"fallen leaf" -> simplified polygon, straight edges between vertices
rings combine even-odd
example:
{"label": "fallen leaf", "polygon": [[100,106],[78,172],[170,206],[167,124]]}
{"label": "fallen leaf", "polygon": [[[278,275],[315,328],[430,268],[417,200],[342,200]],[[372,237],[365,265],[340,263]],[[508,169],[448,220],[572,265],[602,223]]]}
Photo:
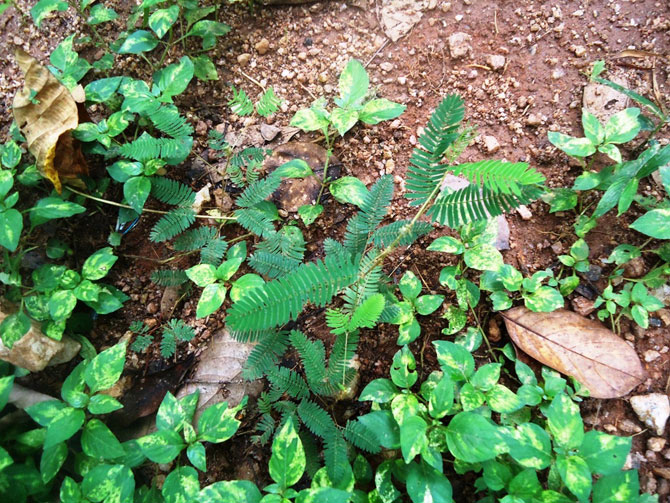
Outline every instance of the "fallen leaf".
{"label": "fallen leaf", "polygon": [[563,309],[547,313],[533,312],[524,307],[518,307],[502,313],[510,337],[517,346],[531,357],[564,374],[573,377],[588,389],[593,398],[617,398],[627,394],[644,380],[646,375],[636,351],[624,340],[597,322]]}
{"label": "fallen leaf", "polygon": [[60,84],[56,78],[34,58],[18,48],[16,54],[17,63],[24,74],[25,79],[24,88],[16,94],[13,105],[15,121],[26,138],[29,152],[36,157],[36,165],[41,174],[52,182],[58,193],[62,191],[61,178],[75,178],[82,174],[88,174],[88,168],[81,152],[78,141],[72,138],[70,133],[79,123],[77,104],[67,88]]}

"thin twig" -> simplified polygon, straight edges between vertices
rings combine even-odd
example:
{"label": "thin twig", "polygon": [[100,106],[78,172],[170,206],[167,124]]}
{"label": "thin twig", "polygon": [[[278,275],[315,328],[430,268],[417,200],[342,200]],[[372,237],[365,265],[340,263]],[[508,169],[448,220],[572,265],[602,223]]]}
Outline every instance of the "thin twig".
{"label": "thin twig", "polygon": [[239,68],[237,69],[238,73],[239,73],[250,81],[258,86],[265,92],[265,88],[259,81],[252,77],[247,74],[240,69]]}

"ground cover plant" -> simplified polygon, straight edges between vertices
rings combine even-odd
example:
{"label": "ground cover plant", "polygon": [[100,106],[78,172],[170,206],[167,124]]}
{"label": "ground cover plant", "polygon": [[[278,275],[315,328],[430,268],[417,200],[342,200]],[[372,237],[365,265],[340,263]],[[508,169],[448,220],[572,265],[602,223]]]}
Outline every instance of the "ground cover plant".
{"label": "ground cover plant", "polygon": [[[668,121],[665,106],[602,76],[605,63],[594,61],[590,79],[621,92],[641,105],[626,107],[603,122],[585,108],[581,115],[584,138],[550,130],[546,139],[582,170],[570,186],[557,186],[529,162],[491,159],[459,161],[478,137],[478,124],[465,121],[467,102],[457,93],[443,91],[411,144],[404,177],[382,172],[369,182],[342,172],[337,159],[358,133],[388,127],[406,111],[406,106],[386,97],[386,86],[373,86],[365,62],[349,57],[339,66],[334,98],[312,95],[311,105],[292,109],[287,123],[323,146],[323,164],[297,156],[267,170],[274,148],[242,145],[224,130],[198,131],[182,103],[196,79],[211,83],[220,77],[210,53],[229,32],[227,3],[212,6],[188,0],[148,1],[124,10],[109,2],[40,0],[28,12],[36,27],[68,11],[85,21],[82,32],[68,36],[50,53],[48,67],[21,49],[15,53],[24,78],[13,104],[14,120],[0,149],[0,315],[0,432],[0,495],[9,501],[116,502],[458,502],[661,502],[641,481],[632,455],[634,436],[602,432],[584,411],[591,400],[626,396],[648,379],[638,354],[621,336],[627,327],[651,328],[665,306],[661,295],[670,275],[670,147],[660,136]],[[202,328],[218,319],[232,343],[248,347],[238,379],[263,382],[263,392],[229,403],[155,383],[186,380],[197,344],[208,345]],[[567,246],[549,266],[531,272],[522,261],[510,262],[499,246],[501,217],[541,202],[553,213],[575,215]],[[162,253],[150,259],[152,287],[170,290],[177,300],[153,319],[130,315],[119,336],[96,336],[96,327],[143,298],[114,281],[116,271],[138,256],[127,253],[128,241],[139,235]],[[225,106],[244,135],[258,121],[275,120],[285,104],[279,89],[241,73],[259,94],[234,82],[225,86]],[[601,288],[596,289],[593,237],[617,209],[630,239],[605,254]],[[217,171],[229,203],[203,209],[201,185],[181,168],[196,161]],[[24,355],[37,345],[75,348],[43,394],[31,392],[57,351],[37,363]],[[258,453],[259,473],[213,477],[218,464],[241,446]],[[81,257],[77,242],[64,239],[61,229],[105,216],[94,250]],[[122,401],[133,372],[145,379],[155,406]],[[594,288],[591,319],[563,308],[586,288]],[[363,375],[365,345],[386,338],[376,372]],[[313,193],[288,212],[282,194],[312,183]],[[411,258],[423,252],[436,265],[434,282]],[[128,429],[123,413],[149,419],[149,430]],[[653,195],[641,187],[654,175],[664,191]],[[141,70],[125,73],[114,64],[129,57]],[[643,256],[654,265],[638,275],[630,272]],[[340,232],[327,232],[334,212],[342,214]],[[191,307],[188,318],[175,314],[175,304],[184,301]],[[122,21],[124,28],[111,39],[104,26]],[[662,438],[664,424],[645,423]],[[501,322],[512,342],[500,339]]]}

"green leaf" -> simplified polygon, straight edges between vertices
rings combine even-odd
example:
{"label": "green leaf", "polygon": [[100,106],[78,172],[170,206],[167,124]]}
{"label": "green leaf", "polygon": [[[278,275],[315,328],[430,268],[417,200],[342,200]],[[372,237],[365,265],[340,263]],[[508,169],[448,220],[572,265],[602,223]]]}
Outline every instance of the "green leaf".
{"label": "green leaf", "polygon": [[151,191],[151,183],[148,177],[142,176],[137,176],[129,179],[124,183],[123,188],[124,197],[129,205],[138,213],[142,213],[144,205]]}
{"label": "green leaf", "polygon": [[77,433],[83,425],[85,420],[85,414],[83,410],[70,407],[64,407],[49,423],[44,443],[44,448],[46,449],[67,440]]}
{"label": "green leaf", "polygon": [[290,121],[291,126],[299,128],[306,132],[319,130],[323,130],[329,126],[330,122],[327,117],[321,114],[317,114],[312,108],[308,109],[302,109],[297,111]]}
{"label": "green leaf", "polygon": [[639,492],[640,490],[638,474],[637,470],[628,470],[609,475],[604,476],[597,480],[593,488],[593,503],[626,503],[638,501]]}
{"label": "green leaf", "polygon": [[58,11],[66,11],[68,8],[68,4],[66,1],[56,0],[39,0],[30,10],[31,15],[36,26],[40,29],[41,23],[51,12]]}
{"label": "green leaf", "polygon": [[245,480],[235,480],[231,481],[224,481],[216,482],[206,487],[202,490],[198,499],[199,503],[260,503],[262,496],[256,485],[253,482]]}
{"label": "green leaf", "polygon": [[421,292],[422,286],[420,281],[412,271],[406,271],[400,280],[398,285],[402,294],[405,299],[416,299]]}
{"label": "green leaf", "polygon": [[14,382],[14,377],[15,376],[11,375],[0,378],[0,410],[1,412],[8,402],[9,398]]}
{"label": "green leaf", "polygon": [[508,388],[500,384],[497,384],[486,393],[487,402],[490,408],[495,412],[508,414],[516,411],[522,408],[525,404],[519,397]]}
{"label": "green leaf", "polygon": [[606,144],[598,147],[598,151],[608,156],[612,159],[619,164],[623,161],[621,153],[619,149],[616,145],[612,144]]}
{"label": "green leaf", "polygon": [[517,426],[517,427],[508,443],[510,456],[523,467],[539,470],[543,469],[549,466],[552,459],[551,440],[548,433],[541,427],[533,423],[523,423]]}
{"label": "green leaf", "polygon": [[503,264],[502,254],[493,246],[488,244],[482,244],[472,248],[466,249],[464,253],[464,260],[467,266],[480,271],[490,270],[494,271],[500,268]]}
{"label": "green leaf", "polygon": [[581,501],[586,501],[591,493],[592,479],[591,473],[587,464],[580,456],[567,456],[559,455],[556,461],[556,465],[558,472],[566,487]]}
{"label": "green leaf", "polygon": [[563,307],[564,305],[564,299],[560,292],[554,288],[546,286],[541,286],[534,292],[530,294],[524,294],[524,300],[526,307],[532,311],[539,312],[550,312]]}
{"label": "green leaf", "polygon": [[200,417],[198,423],[198,440],[216,443],[220,443],[225,441],[232,437],[239,427],[240,423],[235,417],[237,413],[244,404],[244,402],[237,407],[229,408],[227,402],[221,402],[207,408]]}
{"label": "green leaf", "polygon": [[85,475],[81,486],[85,497],[89,501],[112,503],[132,503],[135,486],[135,483],[132,471],[127,466],[121,465],[112,465],[104,464],[93,467]]}
{"label": "green leaf", "polygon": [[125,39],[117,51],[120,54],[138,54],[153,50],[158,45],[159,41],[152,33],[146,30],[137,30]]}
{"label": "green leaf", "polygon": [[550,213],[561,211],[566,211],[575,208],[578,202],[578,195],[574,190],[566,188],[557,188],[546,192],[541,197],[544,202],[550,204]]}
{"label": "green leaf", "polygon": [[357,60],[351,59],[346,65],[339,78],[339,86],[340,98],[335,100],[336,104],[341,108],[345,108],[359,105],[365,97],[367,93],[369,85],[369,77],[363,65]]}
{"label": "green leaf", "polygon": [[634,108],[628,108],[613,115],[608,121],[605,126],[605,142],[618,144],[628,142],[635,138],[641,127],[638,118],[640,114],[640,109]]}
{"label": "green leaf", "polygon": [[290,487],[299,481],[303,474],[306,466],[305,452],[292,419],[289,418],[276,435],[272,445],[272,453],[268,467],[271,478],[283,489]]}
{"label": "green leaf", "polygon": [[321,204],[314,204],[316,205],[309,204],[299,206],[298,213],[304,224],[307,226],[311,225],[318,217],[322,212],[324,208]]}
{"label": "green leaf", "polygon": [[351,176],[346,176],[332,182],[329,186],[329,189],[334,198],[339,202],[345,204],[350,203],[360,208],[364,205],[369,192],[364,183],[358,178]]}
{"label": "green leaf", "polygon": [[[22,155],[21,149],[14,140],[10,140],[1,148],[0,162],[3,167],[10,169],[15,168],[20,162]],[[7,194],[13,183],[13,178],[11,172],[8,171],[0,170],[0,198]]]}
{"label": "green leaf", "polygon": [[397,345],[402,345],[409,344],[418,338],[421,332],[421,326],[413,315],[410,320],[399,325],[399,333],[397,341]]}
{"label": "green leaf", "polygon": [[207,56],[202,55],[192,58],[194,69],[194,73],[197,78],[203,81],[214,81],[218,80],[218,73],[216,68],[214,64],[211,59]]}
{"label": "green leaf", "polygon": [[670,209],[666,208],[662,208],[652,210],[646,213],[633,222],[629,227],[641,233],[656,239],[670,239]]}
{"label": "green leaf", "polygon": [[217,278],[216,275],[217,268],[210,264],[199,264],[186,270],[185,272],[188,278],[200,287],[205,287],[215,282]]}
{"label": "green leaf", "polygon": [[416,309],[419,315],[430,315],[439,308],[442,304],[444,300],[444,295],[424,295],[417,298],[415,304]]}
{"label": "green leaf", "polygon": [[101,460],[112,460],[124,456],[125,452],[117,438],[103,422],[97,419],[90,419],[83,430],[81,440],[82,451],[88,456]]}
{"label": "green leaf", "polygon": [[172,97],[180,94],[185,90],[192,79],[194,74],[194,64],[188,56],[183,56],[179,62],[168,66],[156,72],[153,77],[154,82],[161,91],[160,101],[168,102],[172,102]]}
{"label": "green leaf", "polygon": [[139,162],[135,162],[120,160],[107,167],[107,170],[112,179],[120,183],[124,183],[132,177],[139,175],[143,172],[143,165]]}
{"label": "green leaf", "polygon": [[420,417],[414,416],[406,419],[400,427],[400,441],[403,458],[406,464],[410,463],[424,448],[428,446],[428,441],[426,436],[427,430],[427,423]]}
{"label": "green leaf", "polygon": [[169,463],[177,457],[184,447],[182,438],[177,432],[170,430],[160,430],[142,437],[137,440],[139,446],[145,456],[150,460],[156,463]]}
{"label": "green leaf", "polygon": [[438,361],[443,371],[452,378],[455,382],[463,381],[469,378],[474,371],[474,359],[470,352],[461,346],[448,341],[434,341],[433,344],[436,349]]}
{"label": "green leaf", "polygon": [[374,411],[359,417],[358,420],[366,426],[369,430],[373,432],[382,446],[388,449],[400,449],[399,427],[391,412],[387,410]]}
{"label": "green leaf", "polygon": [[436,239],[426,248],[430,251],[436,251],[458,255],[462,254],[465,250],[463,243],[459,239],[449,236],[443,236]]}
{"label": "green leaf", "polygon": [[391,401],[399,392],[398,388],[393,383],[390,379],[380,378],[372,381],[364,388],[359,397],[359,401],[372,401],[378,403],[386,403]]}
{"label": "green leaf", "polygon": [[408,494],[413,503],[453,503],[452,494],[452,487],[448,479],[441,473],[424,462],[412,463],[407,467],[407,478],[406,485]]}
{"label": "green leaf", "polygon": [[596,116],[591,113],[584,107],[582,110],[582,124],[585,135],[593,145],[600,145],[603,141],[605,137],[605,130]]}
{"label": "green leaf", "polygon": [[205,449],[202,443],[196,442],[188,446],[187,451],[187,456],[190,462],[198,469],[203,472],[206,472],[206,456]]}
{"label": "green leaf", "polygon": [[114,385],[120,377],[125,363],[126,343],[120,343],[99,353],[87,366],[84,376],[91,393],[107,389]]}
{"label": "green leaf", "polygon": [[548,139],[552,144],[567,154],[576,157],[585,157],[591,155],[597,150],[588,138],[577,138],[557,132],[548,132]]}
{"label": "green leaf", "polygon": [[610,475],[618,472],[623,468],[627,456],[631,449],[632,443],[632,437],[622,437],[606,434],[595,430],[591,430],[584,435],[583,441],[579,449],[579,456],[584,459],[593,473],[604,475]]}
{"label": "green leaf", "polygon": [[202,38],[202,49],[211,49],[215,45],[217,37],[225,35],[230,31],[230,27],[224,23],[207,20],[201,20],[194,24],[193,26],[187,34],[189,36],[197,36]]}
{"label": "green leaf", "polygon": [[92,396],[88,404],[88,409],[90,413],[98,415],[109,413],[124,407],[119,401],[112,397],[107,395],[101,394],[97,394]]}
{"label": "green leaf", "polygon": [[335,108],[332,112],[330,116],[331,123],[341,136],[342,136],[354,126],[358,120],[358,112],[355,110],[339,108]]}
{"label": "green leaf", "polygon": [[25,411],[35,422],[44,427],[48,427],[55,418],[60,415],[62,411],[68,408],[66,404],[59,400],[48,400],[46,401],[37,403],[26,408]]}
{"label": "green leaf", "polygon": [[552,401],[545,413],[547,417],[547,424],[556,444],[567,449],[576,449],[581,445],[584,435],[583,421],[580,415],[579,408],[565,393],[559,393]]}
{"label": "green leaf", "polygon": [[69,317],[77,303],[77,299],[71,290],[60,290],[52,294],[49,301],[49,310],[51,318],[55,321],[64,321]]}
{"label": "green leaf", "polygon": [[383,98],[381,99],[374,99],[365,103],[358,115],[359,119],[364,123],[373,125],[383,121],[393,119],[401,115],[405,111],[406,106]]}
{"label": "green leaf", "polygon": [[179,15],[179,5],[175,4],[168,8],[155,10],[150,16],[148,22],[149,27],[152,29],[159,39],[163,37],[175,23]]}
{"label": "green leaf", "polygon": [[415,372],[416,362],[414,357],[408,346],[405,345],[394,355],[390,372],[393,383],[397,386],[409,389],[415,384],[418,378],[417,372]]}
{"label": "green leaf", "polygon": [[21,213],[15,209],[11,208],[4,211],[0,211],[0,245],[13,253],[17,248],[23,228],[23,219]]}
{"label": "green leaf", "polygon": [[500,377],[501,369],[501,364],[497,363],[490,363],[482,366],[475,372],[470,381],[473,386],[483,391],[487,391],[494,387],[497,384]]}
{"label": "green leaf", "polygon": [[184,423],[186,420],[186,415],[179,401],[175,398],[173,394],[168,391],[164,397],[159,407],[156,418],[156,428],[159,430],[172,430],[178,432],[184,427]]}
{"label": "green leaf", "polygon": [[637,192],[640,180],[636,177],[631,179],[630,179],[624,188],[619,199],[618,206],[618,216],[626,212],[629,208],[632,203]]}
{"label": "green leaf", "polygon": [[225,299],[227,291],[226,287],[219,283],[214,283],[206,286],[203,290],[196,309],[196,318],[202,318],[207,317],[221,307]]}
{"label": "green leaf", "polygon": [[15,343],[19,340],[30,330],[31,326],[30,320],[21,310],[20,312],[9,315],[0,323],[0,337],[3,343],[6,347],[11,349]]}
{"label": "green leaf", "polygon": [[58,197],[47,197],[38,201],[36,205],[31,210],[31,221],[36,225],[52,219],[61,218],[65,218],[85,212],[85,208],[78,204],[64,200]]}
{"label": "green leaf", "polygon": [[589,249],[588,245],[585,240],[580,238],[571,246],[570,251],[571,256],[577,261],[587,260],[589,256]]}
{"label": "green leaf", "polygon": [[78,364],[64,381],[61,390],[61,396],[70,406],[77,408],[82,408],[86,406],[89,401],[89,397],[85,390],[84,372],[87,364],[87,362],[83,361]]}
{"label": "green leaf", "polygon": [[454,404],[454,383],[448,375],[444,375],[430,393],[428,408],[430,415],[434,418],[439,419],[445,416],[452,408]]}
{"label": "green leaf", "polygon": [[236,302],[254,290],[262,287],[265,283],[262,277],[256,274],[245,274],[232,283],[230,297],[233,302]]}
{"label": "green leaf", "polygon": [[503,436],[497,427],[491,421],[476,413],[470,412],[462,412],[453,417],[446,430],[446,439],[449,450],[455,458],[470,463],[477,463],[492,459],[508,450]]}
{"label": "green leaf", "polygon": [[89,16],[87,20],[87,24],[91,25],[95,25],[114,20],[118,18],[117,12],[113,9],[100,4],[91,7]]}
{"label": "green leaf", "polygon": [[223,281],[229,280],[237,271],[244,260],[244,257],[236,257],[238,258],[229,259],[224,262],[216,269],[215,273],[216,279]]}
{"label": "green leaf", "polygon": [[193,467],[186,466],[176,468],[170,472],[166,478],[162,488],[161,493],[166,503],[191,503],[197,500],[200,489],[197,472]]}
{"label": "green leaf", "polygon": [[68,454],[68,448],[64,441],[49,447],[44,449],[40,460],[40,472],[42,480],[45,484],[49,483],[58,473],[66,459]]}

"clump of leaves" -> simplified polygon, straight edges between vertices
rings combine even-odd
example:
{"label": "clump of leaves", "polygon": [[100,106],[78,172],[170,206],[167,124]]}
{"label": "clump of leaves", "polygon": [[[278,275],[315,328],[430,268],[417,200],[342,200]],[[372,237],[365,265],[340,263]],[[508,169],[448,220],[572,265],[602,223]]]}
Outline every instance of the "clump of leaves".
{"label": "clump of leaves", "polygon": [[[195,335],[195,330],[182,320],[172,319],[163,327],[160,349],[162,358],[169,358],[175,355],[177,344],[180,342],[187,342],[193,339]],[[137,336],[129,348],[136,352],[144,352],[154,341],[154,337],[149,332],[149,327],[143,323],[135,320],[128,329]]]}

